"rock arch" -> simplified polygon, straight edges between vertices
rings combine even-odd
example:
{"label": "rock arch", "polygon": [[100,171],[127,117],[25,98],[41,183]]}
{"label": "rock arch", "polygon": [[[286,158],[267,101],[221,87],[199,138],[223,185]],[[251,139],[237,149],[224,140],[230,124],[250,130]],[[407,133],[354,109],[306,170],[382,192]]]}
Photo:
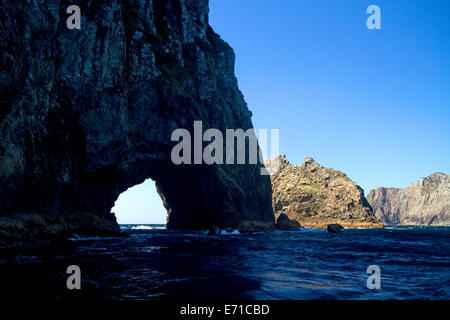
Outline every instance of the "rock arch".
{"label": "rock arch", "polygon": [[274,219],[271,204],[271,188],[269,176],[260,176],[260,165],[175,166],[170,162],[171,132],[177,128],[191,128],[194,120],[201,120],[206,128],[224,129],[252,128],[251,116],[234,76],[234,51],[208,26],[208,2],[204,0],[108,0],[99,5],[97,1],[80,1],[83,21],[81,30],[68,30],[65,26],[65,1],[60,0],[52,7],[32,5],[26,7],[20,2],[2,2],[0,6],[2,29],[0,45],[2,51],[0,88],[0,241],[23,239],[76,232],[83,234],[108,234],[119,230],[110,210],[119,194],[131,186],[150,178],[156,180],[169,212],[169,227],[190,228],[207,228],[212,225],[237,227],[243,230],[265,230],[273,228]]}

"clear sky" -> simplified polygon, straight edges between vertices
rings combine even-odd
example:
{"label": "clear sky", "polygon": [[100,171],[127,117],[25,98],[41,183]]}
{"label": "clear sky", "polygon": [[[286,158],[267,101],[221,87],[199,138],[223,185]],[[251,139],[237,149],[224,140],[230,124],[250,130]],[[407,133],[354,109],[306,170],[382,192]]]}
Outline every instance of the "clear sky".
{"label": "clear sky", "polygon": [[[234,49],[236,56],[235,72],[242,92],[253,115],[255,128],[280,129],[280,151],[294,164],[300,164],[309,155],[322,165],[343,171],[367,192],[374,187],[405,187],[434,172],[450,173],[450,1],[380,0],[365,1],[361,0],[336,1],[326,0],[210,0],[210,24]],[[136,213],[118,212],[119,222],[154,223],[165,221],[165,211],[153,188],[153,181],[148,181],[128,202]],[[373,3],[381,8],[381,30],[369,30],[366,26],[366,8]],[[124,193],[119,200],[127,201],[128,196]]]}

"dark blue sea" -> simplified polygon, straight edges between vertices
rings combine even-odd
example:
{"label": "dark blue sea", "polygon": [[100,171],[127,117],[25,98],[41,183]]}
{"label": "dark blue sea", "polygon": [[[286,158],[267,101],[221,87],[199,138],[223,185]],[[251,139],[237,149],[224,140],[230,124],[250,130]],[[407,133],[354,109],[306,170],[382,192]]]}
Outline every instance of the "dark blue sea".
{"label": "dark blue sea", "polygon": [[[450,227],[387,227],[383,229],[348,229],[336,234],[322,230],[304,229],[300,232],[280,231],[269,233],[242,234],[232,233],[209,237],[205,232],[179,232],[166,230],[159,225],[122,225],[122,230],[131,235],[123,238],[82,238],[75,235],[68,241],[45,241],[33,244],[19,244],[0,248],[0,277],[3,293],[11,297],[36,296],[53,299],[283,299],[450,299]],[[66,286],[67,277],[66,270],[68,265],[79,265],[81,272],[81,290],[68,290]],[[367,289],[367,268],[370,264],[380,267],[381,289]]]}

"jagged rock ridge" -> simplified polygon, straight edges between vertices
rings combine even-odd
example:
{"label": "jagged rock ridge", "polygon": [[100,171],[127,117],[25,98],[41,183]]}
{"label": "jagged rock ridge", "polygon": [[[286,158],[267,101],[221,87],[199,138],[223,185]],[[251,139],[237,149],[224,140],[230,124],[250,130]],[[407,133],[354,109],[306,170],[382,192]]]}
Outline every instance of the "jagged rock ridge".
{"label": "jagged rock ridge", "polygon": [[204,129],[215,128],[220,130],[252,127],[251,116],[234,76],[234,52],[208,25],[208,0],[77,0],[82,12],[81,30],[68,30],[66,8],[71,4],[61,0],[52,0],[46,2],[4,1],[0,2],[0,48],[2,53],[0,66],[0,241],[29,239],[70,233],[93,234],[108,234],[117,232],[119,228],[110,210],[120,193],[148,178],[155,180],[169,214],[167,227],[197,229],[236,227],[242,231],[274,229],[274,218],[271,206],[270,177],[259,175],[261,165],[196,165],[176,166],[171,163],[170,153],[175,142],[171,142],[171,133],[178,128],[192,129],[194,120],[202,120]]}
{"label": "jagged rock ridge", "polygon": [[363,190],[351,180],[342,172],[323,167],[311,158],[306,158],[301,166],[295,166],[290,164],[284,155],[274,159],[266,160],[266,168],[276,167],[275,160],[280,164],[277,172],[271,175],[273,193],[272,204],[276,217],[284,213],[291,219],[299,222],[303,227],[326,228],[328,224],[339,224],[347,228],[363,227],[368,228],[378,228],[383,226],[379,219],[375,217],[371,207],[365,198]]}
{"label": "jagged rock ridge", "polygon": [[406,188],[386,188],[380,187],[370,191],[367,198],[371,204],[377,217],[386,224],[391,225],[415,225],[450,226],[450,176],[443,173],[435,173],[425,178],[421,178],[418,183],[412,184]]}

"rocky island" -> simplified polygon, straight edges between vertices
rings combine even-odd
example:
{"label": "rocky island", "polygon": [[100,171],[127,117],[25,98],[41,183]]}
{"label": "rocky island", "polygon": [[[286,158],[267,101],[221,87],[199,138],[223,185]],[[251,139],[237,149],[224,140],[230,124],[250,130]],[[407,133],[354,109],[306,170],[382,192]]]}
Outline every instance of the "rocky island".
{"label": "rocky island", "polygon": [[383,223],[391,225],[413,225],[436,226],[450,226],[450,175],[442,173],[435,173],[422,179],[406,188],[386,188],[380,187],[370,191],[367,198],[369,202],[372,206],[376,215]]}
{"label": "rocky island", "polygon": [[338,224],[346,228],[382,228],[383,224],[375,215],[361,188],[342,172],[323,167],[311,158],[306,158],[301,166],[291,165],[285,156],[281,156],[275,159],[266,160],[266,166],[270,172],[270,167],[274,167],[277,160],[279,165],[278,171],[271,175],[273,194],[272,202],[275,215],[277,217],[283,214],[287,215],[289,219],[297,221],[302,227],[317,228],[326,228],[330,224]]}

